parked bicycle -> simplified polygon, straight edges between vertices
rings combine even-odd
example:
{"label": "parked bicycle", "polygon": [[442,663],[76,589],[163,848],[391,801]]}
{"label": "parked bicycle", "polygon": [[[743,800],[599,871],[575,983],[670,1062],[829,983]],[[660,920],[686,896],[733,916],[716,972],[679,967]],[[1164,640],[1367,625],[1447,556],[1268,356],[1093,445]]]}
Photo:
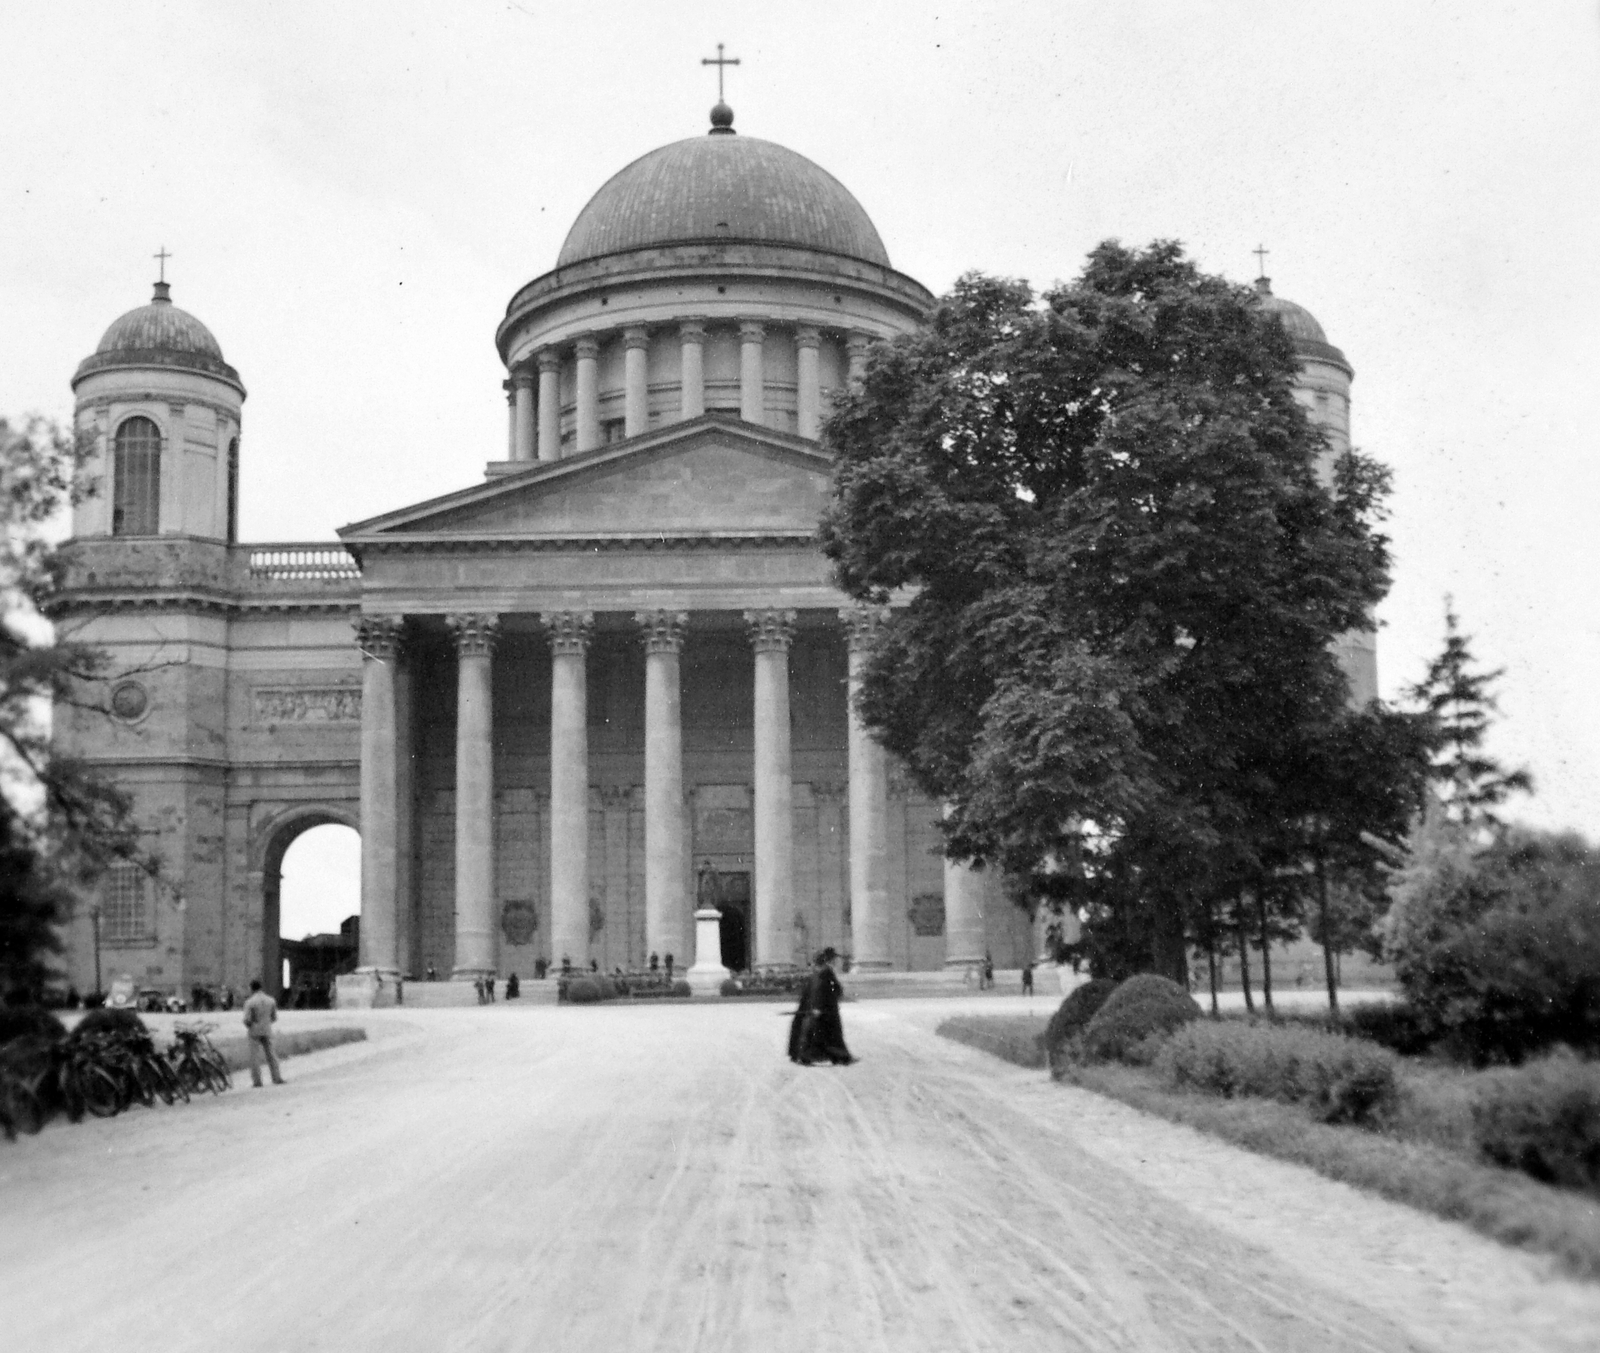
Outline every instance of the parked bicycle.
{"label": "parked bicycle", "polygon": [[217,1027],[209,1023],[179,1024],[174,1029],[175,1040],[167,1051],[167,1059],[177,1081],[187,1094],[208,1090],[216,1094],[231,1088],[231,1076],[226,1062],[207,1035]]}

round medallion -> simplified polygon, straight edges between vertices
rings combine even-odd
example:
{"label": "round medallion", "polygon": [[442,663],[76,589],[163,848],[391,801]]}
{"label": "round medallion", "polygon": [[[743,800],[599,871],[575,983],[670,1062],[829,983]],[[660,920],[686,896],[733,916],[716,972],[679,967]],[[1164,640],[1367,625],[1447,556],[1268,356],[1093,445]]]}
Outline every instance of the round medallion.
{"label": "round medallion", "polygon": [[148,697],[144,688],[138,682],[128,681],[116,686],[111,694],[110,703],[112,713],[120,719],[127,721],[136,720],[144,715],[148,708]]}

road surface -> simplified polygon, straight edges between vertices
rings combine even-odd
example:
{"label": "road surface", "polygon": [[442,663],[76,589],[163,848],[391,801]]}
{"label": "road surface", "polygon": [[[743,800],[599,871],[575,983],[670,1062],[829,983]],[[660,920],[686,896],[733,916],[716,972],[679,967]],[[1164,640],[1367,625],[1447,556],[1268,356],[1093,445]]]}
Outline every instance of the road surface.
{"label": "road surface", "polygon": [[[963,1001],[848,1004],[845,1023],[859,1066],[801,1069],[783,1059],[784,1010],[776,1004],[388,1011],[359,1016],[372,1041],[285,1062],[288,1084],[157,1110],[48,1130],[0,1149],[0,1344],[10,1353],[368,1350],[697,1350],[712,1351],[1234,1350],[1589,1350],[1600,1348],[1600,1287],[1561,1279],[1550,1264],[1299,1170],[1251,1155],[932,1036],[933,1025]],[[1023,1005],[988,999],[982,1013]]]}

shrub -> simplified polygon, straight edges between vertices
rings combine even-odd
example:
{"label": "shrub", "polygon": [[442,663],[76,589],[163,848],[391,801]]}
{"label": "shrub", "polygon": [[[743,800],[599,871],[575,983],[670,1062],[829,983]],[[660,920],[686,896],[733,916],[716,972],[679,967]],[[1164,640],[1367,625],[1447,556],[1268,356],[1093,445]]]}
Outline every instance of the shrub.
{"label": "shrub", "polygon": [[1132,976],[1116,988],[1085,1027],[1079,1044],[1085,1057],[1094,1061],[1130,1061],[1142,1064],[1149,1060],[1162,1037],[1200,1016],[1200,1008],[1181,986],[1163,977],[1148,973]]}
{"label": "shrub", "polygon": [[1043,1037],[1047,1057],[1053,1066],[1058,1056],[1065,1055],[1065,1045],[1078,1036],[1117,987],[1114,981],[1104,978],[1095,978],[1077,987],[1065,997],[1050,1019]]}
{"label": "shrub", "polygon": [[129,1009],[109,1008],[99,1008],[88,1012],[73,1030],[71,1035],[74,1039],[102,1035],[117,1038],[129,1038],[140,1039],[148,1036],[148,1031],[143,1021],[135,1011]]}
{"label": "shrub", "polygon": [[565,984],[566,1001],[574,1004],[597,1003],[603,999],[599,982],[591,977],[574,977]]}
{"label": "shrub", "polygon": [[1357,1004],[1341,1012],[1336,1025],[1351,1036],[1379,1044],[1403,1056],[1417,1056],[1427,1051],[1437,1038],[1436,1030],[1417,1008],[1403,1000]]}
{"label": "shrub", "polygon": [[1600,1064],[1584,1063],[1565,1051],[1519,1068],[1486,1072],[1480,1077],[1472,1107],[1474,1133],[1479,1150],[1490,1161],[1520,1170],[1543,1182],[1600,1193]]}
{"label": "shrub", "polygon": [[1303,1027],[1231,1021],[1200,1021],[1173,1033],[1161,1049],[1155,1064],[1167,1082],[1177,1088],[1230,1097],[1245,1095],[1307,1105],[1322,1121],[1371,1124],[1393,1107],[1397,1091],[1397,1058],[1390,1052],[1356,1039]]}
{"label": "shrub", "polygon": [[61,1020],[49,1011],[39,1006],[0,1006],[0,1046],[16,1038],[33,1035],[55,1040],[66,1037],[67,1031]]}
{"label": "shrub", "polygon": [[1424,1021],[1444,1035],[1448,1048],[1478,1064],[1496,1061],[1516,1062],[1558,1043],[1600,1052],[1600,861],[1580,838],[1513,831],[1486,850],[1474,854],[1463,845],[1424,856],[1402,876],[1388,926],[1390,949],[1402,987]]}
{"label": "shrub", "polygon": [[722,980],[719,990],[721,996],[725,997],[736,996],[740,994],[740,986],[732,977]]}
{"label": "shrub", "polygon": [[692,990],[689,983],[681,978],[673,981],[670,992],[670,995],[674,997],[688,997],[692,995]]}

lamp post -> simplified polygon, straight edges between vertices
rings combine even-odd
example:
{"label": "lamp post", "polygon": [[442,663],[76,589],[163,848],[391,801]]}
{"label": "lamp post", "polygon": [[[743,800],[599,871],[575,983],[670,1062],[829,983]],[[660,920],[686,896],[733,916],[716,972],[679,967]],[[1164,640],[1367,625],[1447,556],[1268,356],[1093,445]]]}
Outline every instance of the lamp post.
{"label": "lamp post", "polygon": [[98,905],[93,905],[88,909],[92,925],[95,979],[95,992],[97,996],[102,992],[101,969],[100,924],[100,909]]}

